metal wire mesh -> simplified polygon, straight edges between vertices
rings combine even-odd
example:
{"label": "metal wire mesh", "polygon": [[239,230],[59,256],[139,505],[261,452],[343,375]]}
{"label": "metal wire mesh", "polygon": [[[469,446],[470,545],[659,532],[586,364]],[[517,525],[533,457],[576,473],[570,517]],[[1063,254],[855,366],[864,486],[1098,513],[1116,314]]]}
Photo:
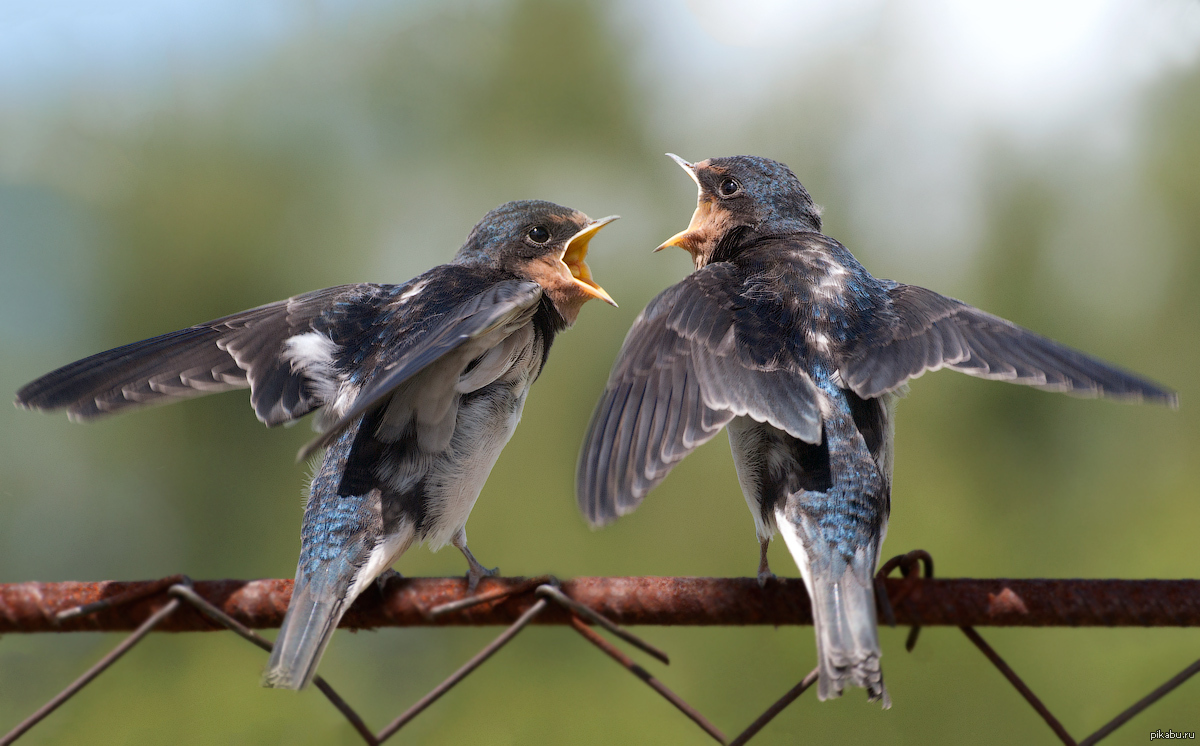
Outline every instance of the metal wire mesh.
{"label": "metal wire mesh", "polygon": [[[434,689],[376,733],[320,675],[313,682],[367,744],[382,744],[455,686],[530,624],[565,624],[641,680],[720,744],[745,744],[818,680],[817,670],[811,672],[731,739],[654,675],[594,629],[598,627],[667,665],[668,655],[627,630],[623,625],[771,625],[812,623],[808,598],[800,581],[777,578],[761,589],[755,579],[673,578],[580,578],[562,583],[548,576],[535,578],[488,578],[476,594],[467,597],[464,579],[395,579],[378,592],[364,593],[343,620],[342,627],[367,628],[386,626],[507,625],[503,632]],[[889,560],[880,570],[876,586],[882,623],[911,626],[906,647],[912,651],[923,625],[957,625],[1041,717],[1062,743],[1077,746],[1095,744],[1200,671],[1199,659],[1082,740],[1077,741],[974,627],[979,626],[1200,626],[1200,581],[933,579],[933,558],[921,549]],[[252,629],[278,627],[290,599],[291,581],[279,580],[196,582],[178,574],[155,581],[128,583],[25,583],[0,585],[0,632],[132,631],[131,635],[57,695],[1,738],[0,746],[13,743],[98,676],[153,631],[198,631],[228,629],[268,652],[273,645]]]}

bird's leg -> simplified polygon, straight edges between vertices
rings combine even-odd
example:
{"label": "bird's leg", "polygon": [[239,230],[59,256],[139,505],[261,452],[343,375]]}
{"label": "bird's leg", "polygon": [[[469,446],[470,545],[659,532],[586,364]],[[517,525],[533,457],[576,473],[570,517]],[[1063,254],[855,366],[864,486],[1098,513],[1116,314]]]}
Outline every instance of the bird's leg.
{"label": "bird's leg", "polygon": [[375,579],[375,584],[381,595],[385,593],[387,584],[395,579],[402,579],[404,576],[393,568],[389,567]]}
{"label": "bird's leg", "polygon": [[469,570],[467,574],[468,584],[468,593],[473,593],[480,580],[484,577],[491,577],[499,575],[499,568],[487,569],[477,560],[468,548],[464,529],[460,529],[452,539],[452,544],[460,550],[469,563]]}
{"label": "bird's leg", "polygon": [[770,569],[767,555],[770,538],[760,538],[760,561],[757,576],[758,583],[761,587],[765,587],[768,582],[776,577]]}

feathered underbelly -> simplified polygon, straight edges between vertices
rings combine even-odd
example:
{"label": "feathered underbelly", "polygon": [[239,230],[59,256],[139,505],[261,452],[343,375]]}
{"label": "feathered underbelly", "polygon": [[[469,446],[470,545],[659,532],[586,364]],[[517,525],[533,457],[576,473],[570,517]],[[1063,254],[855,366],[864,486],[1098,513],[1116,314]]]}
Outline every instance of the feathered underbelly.
{"label": "feathered underbelly", "polygon": [[769,424],[744,416],[733,419],[728,427],[731,448],[740,483],[754,518],[760,540],[773,535],[776,529],[775,509],[792,495],[805,494],[815,510],[822,513],[846,513],[846,518],[859,518],[869,524],[886,523],[889,510],[893,443],[893,415],[896,397],[889,395],[880,400],[843,399],[826,408],[822,442],[815,444],[804,442]]}
{"label": "feathered underbelly", "polygon": [[[515,344],[497,345],[505,353],[498,362],[485,355],[466,371],[415,379],[409,389],[399,391],[390,402],[369,412],[351,426],[327,449],[324,461],[315,474],[306,511],[304,532],[310,543],[335,551],[343,542],[323,535],[330,516],[347,516],[349,532],[366,531],[380,545],[401,534],[417,542],[428,542],[434,551],[449,542],[464,524],[495,462],[517,426],[531,384],[541,366],[540,341],[531,333],[513,334]],[[447,399],[447,406],[435,407],[435,419],[423,422],[421,403],[439,395]],[[479,381],[481,368],[493,362],[490,382]]]}
{"label": "feathered underbelly", "polygon": [[455,533],[464,526],[476,500],[500,453],[511,437],[520,419],[530,383],[513,385],[498,382],[464,396],[459,405],[456,427],[448,448],[433,461],[424,482],[424,519],[420,525],[418,537],[436,551],[450,541]]}

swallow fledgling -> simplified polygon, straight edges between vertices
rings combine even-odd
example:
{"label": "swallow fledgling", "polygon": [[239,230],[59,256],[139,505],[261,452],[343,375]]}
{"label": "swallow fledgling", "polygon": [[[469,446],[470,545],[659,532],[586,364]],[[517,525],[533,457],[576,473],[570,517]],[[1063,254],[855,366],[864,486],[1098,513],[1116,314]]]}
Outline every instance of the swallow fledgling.
{"label": "swallow fledgling", "polygon": [[590,239],[617,216],[594,220],[575,210],[539,200],[502,204],[478,222],[453,260],[402,284],[351,284],[316,291],[95,355],[43,376],[18,391],[17,406],[48,410],[65,408],[73,420],[87,420],[132,408],[249,386],[255,415],[268,426],[283,424],[320,408],[316,423],[321,435],[299,452],[301,458],[324,446],[325,456],[313,479],[303,518],[300,553],[293,594],[263,678],[264,686],[299,690],[310,682],[330,637],[349,605],[415,543],[427,542],[434,551],[451,542],[469,562],[469,588],[494,571],[485,570],[468,549],[464,525],[490,471],[518,423],[530,386],[541,372],[556,334],[571,326],[587,299],[616,303],[593,279],[585,260]]}
{"label": "swallow fledgling", "polygon": [[632,511],[680,460],[727,425],[734,465],[760,541],[759,581],[764,585],[771,576],[766,553],[769,540],[780,531],[801,573],[812,604],[818,660],[820,700],[838,697],[847,685],[866,688],[869,699],[891,705],[882,677],[873,581],[890,512],[894,406],[910,379],[939,368],[1076,395],[1177,404],[1174,392],[963,303],[919,287],[873,278],[841,243],[822,234],[820,212],[799,180],[785,165],[758,156],[716,158],[693,164],[672,155],[698,185],[698,204],[688,227],[658,247],[678,246],[691,253],[696,271],[649,302],[630,329],[589,426],[577,470],[577,502],[588,520],[597,527]]}

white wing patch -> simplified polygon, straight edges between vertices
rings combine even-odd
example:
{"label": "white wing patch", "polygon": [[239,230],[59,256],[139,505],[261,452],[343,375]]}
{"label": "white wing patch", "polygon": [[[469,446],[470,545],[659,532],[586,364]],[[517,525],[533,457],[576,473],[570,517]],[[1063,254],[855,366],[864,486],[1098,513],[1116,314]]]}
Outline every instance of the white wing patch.
{"label": "white wing patch", "polygon": [[314,331],[296,335],[285,340],[281,357],[288,362],[293,372],[301,373],[313,383],[313,388],[323,402],[330,402],[336,398],[340,383],[333,362],[333,356],[341,348],[329,338],[320,332]]}
{"label": "white wing patch", "polygon": [[361,385],[345,381],[341,382],[334,380],[334,392],[331,397],[324,399],[326,403],[314,423],[314,429],[319,432],[324,432],[344,415],[353,405],[361,389]]}
{"label": "white wing patch", "polygon": [[403,304],[413,297],[420,293],[424,289],[428,283],[428,280],[423,280],[416,283],[410,288],[400,295],[398,299],[399,304]]}

